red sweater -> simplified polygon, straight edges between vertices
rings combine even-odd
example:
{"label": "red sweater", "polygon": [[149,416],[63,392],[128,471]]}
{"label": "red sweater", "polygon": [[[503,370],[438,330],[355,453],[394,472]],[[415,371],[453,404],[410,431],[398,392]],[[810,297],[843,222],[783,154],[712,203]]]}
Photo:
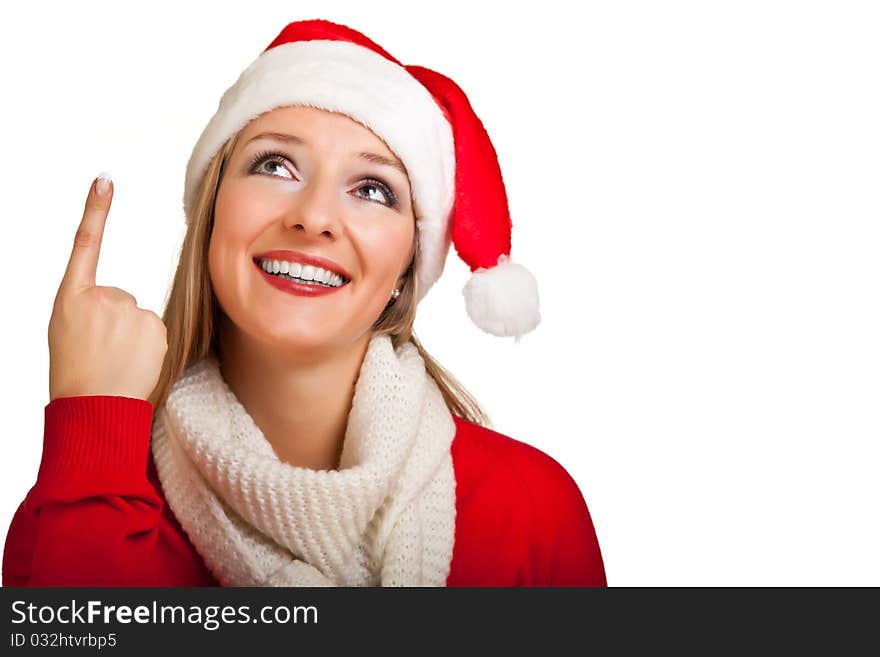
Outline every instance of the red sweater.
{"label": "red sweater", "polygon": [[[85,396],[54,399],[46,408],[42,459],[36,481],[15,513],[6,538],[2,569],[2,586],[214,586],[218,585],[167,505],[150,452],[153,405],[143,400],[114,396]],[[549,455],[525,443],[454,416],[457,431],[451,449],[456,480],[456,528],[448,586],[607,586],[604,565],[588,508],[577,485],[564,468]]]}

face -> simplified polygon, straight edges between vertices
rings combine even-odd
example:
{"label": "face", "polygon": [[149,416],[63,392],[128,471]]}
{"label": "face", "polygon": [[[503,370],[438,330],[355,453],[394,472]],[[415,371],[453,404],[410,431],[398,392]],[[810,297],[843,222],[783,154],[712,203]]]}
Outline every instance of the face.
{"label": "face", "polygon": [[[412,259],[415,222],[407,174],[382,160],[401,164],[395,154],[372,131],[344,115],[308,107],[281,107],[258,117],[245,127],[224,171],[215,203],[214,225],[209,244],[209,273],[218,301],[236,329],[269,346],[293,352],[308,350],[312,353],[342,349],[365,337],[391,298]],[[324,258],[329,269],[345,273],[347,282],[327,294],[309,295],[295,294],[273,285],[255,262],[259,255],[280,250]],[[295,141],[261,136],[264,132],[294,136]]]}

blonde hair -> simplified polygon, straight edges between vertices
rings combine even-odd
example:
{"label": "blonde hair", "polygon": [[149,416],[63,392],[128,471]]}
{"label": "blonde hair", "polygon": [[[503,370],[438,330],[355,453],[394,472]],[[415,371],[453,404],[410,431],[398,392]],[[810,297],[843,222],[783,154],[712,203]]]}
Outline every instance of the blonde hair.
{"label": "blonde hair", "polygon": [[[178,264],[162,317],[167,329],[168,346],[158,382],[148,400],[158,415],[173,385],[185,370],[209,354],[218,355],[219,322],[222,311],[213,291],[208,270],[208,248],[213,225],[215,200],[227,161],[240,138],[240,132],[228,139],[211,160],[198,191],[193,213],[185,235]],[[455,378],[427,353],[414,334],[413,327],[418,296],[416,271],[419,265],[419,237],[416,229],[414,240],[414,255],[398,297],[388,304],[372,327],[374,333],[389,335],[395,349],[409,340],[423,358],[427,372],[437,384],[451,413],[481,426],[490,426],[489,417],[479,404]]]}

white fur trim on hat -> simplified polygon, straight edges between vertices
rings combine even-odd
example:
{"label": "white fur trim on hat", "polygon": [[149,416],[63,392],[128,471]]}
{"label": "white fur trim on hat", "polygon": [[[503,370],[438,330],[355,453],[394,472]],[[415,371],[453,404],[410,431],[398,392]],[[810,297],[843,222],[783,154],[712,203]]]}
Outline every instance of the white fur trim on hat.
{"label": "white fur trim on hat", "polygon": [[226,141],[258,116],[279,107],[290,105],[306,105],[344,114],[361,123],[385,142],[405,166],[410,181],[420,245],[419,301],[442,274],[451,239],[451,216],[455,195],[455,147],[451,126],[429,91],[404,68],[367,48],[347,41],[331,40],[310,40],[282,44],[263,52],[222,96],[218,109],[199,138],[187,165],[184,198],[184,209],[187,222],[191,221],[196,191],[212,157]]}

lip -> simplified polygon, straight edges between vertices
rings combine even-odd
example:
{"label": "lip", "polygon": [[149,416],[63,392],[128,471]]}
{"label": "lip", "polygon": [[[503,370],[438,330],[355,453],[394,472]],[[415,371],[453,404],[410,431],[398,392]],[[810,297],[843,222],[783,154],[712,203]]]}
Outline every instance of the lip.
{"label": "lip", "polygon": [[281,261],[298,262],[303,264],[317,266],[342,276],[344,284],[350,281],[352,277],[347,271],[338,264],[331,260],[317,256],[311,255],[301,252],[286,250],[274,250],[253,256],[259,267],[259,260],[264,258]]}
{"label": "lip", "polygon": [[260,267],[259,262],[255,260],[254,264],[259,273],[268,283],[285,292],[296,295],[309,297],[322,296],[335,293],[344,288],[348,285],[348,280],[338,287],[327,287],[320,285],[311,285],[303,283],[299,283],[268,274]]}

